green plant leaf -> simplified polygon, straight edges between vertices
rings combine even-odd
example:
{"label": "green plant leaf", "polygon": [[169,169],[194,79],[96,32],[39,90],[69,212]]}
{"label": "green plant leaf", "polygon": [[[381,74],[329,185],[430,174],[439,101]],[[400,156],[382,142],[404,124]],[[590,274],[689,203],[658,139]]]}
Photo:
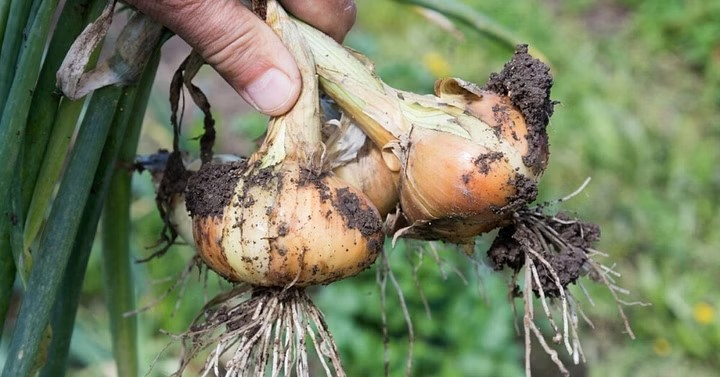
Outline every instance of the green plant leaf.
{"label": "green plant leaf", "polygon": [[27,218],[25,224],[23,242],[25,250],[30,249],[36,240],[46,216],[47,210],[52,200],[53,194],[57,181],[60,177],[73,134],[75,130],[85,99],[81,99],[74,101],[63,98],[55,117],[52,129],[52,136],[47,146],[46,157],[41,162],[40,170],[32,192],[32,197],[27,210]]}
{"label": "green plant leaf", "polygon": [[[72,122],[70,133],[74,131],[83,101],[79,101],[75,111],[77,115],[71,116],[63,113],[59,123],[55,116],[61,111],[59,107],[62,99],[63,106],[67,106],[69,101],[63,99],[61,94],[56,88],[56,73],[70,46],[86,24],[100,13],[105,3],[103,0],[69,0],[65,3],[59,18],[63,26],[55,29],[46,53],[41,72],[34,90],[31,106],[32,111],[28,114],[25,139],[22,188],[23,198],[22,202],[25,213],[32,213],[28,210],[38,177],[47,178],[46,173],[38,175],[45,156],[49,139],[55,142],[62,139],[67,132],[56,131],[59,125],[67,125]],[[54,152],[49,154],[49,160],[64,162],[64,157]],[[99,51],[90,62],[88,68],[93,68]],[[58,176],[53,176],[52,182],[53,186]],[[54,131],[58,136],[51,137]],[[43,206],[41,216],[45,214]]]}
{"label": "green plant leaf", "polygon": [[131,229],[130,208],[132,197],[131,183],[132,179],[132,170],[127,168],[132,166],[134,161],[145,111],[159,61],[159,49],[151,59],[136,90],[134,103],[126,108],[124,112],[127,128],[110,184],[108,199],[105,203],[102,231],[103,273],[106,304],[109,312],[114,356],[117,369],[117,375],[130,377],[137,376],[139,372],[137,321],[137,316],[126,317],[125,313],[136,309],[135,291],[130,242]]}
{"label": "green plant leaf", "polygon": [[[156,57],[147,67],[146,72],[138,86],[124,89],[113,121],[112,131],[105,144],[99,164],[99,168],[95,175],[93,186],[82,216],[81,228],[77,235],[63,279],[61,288],[64,294],[57,297],[54,305],[52,322],[54,333],[47,363],[40,376],[54,377],[63,375],[66,370],[71,337],[73,333],[78,304],[90,253],[97,227],[106,198],[111,195],[115,182],[110,178],[116,170],[118,155],[121,151],[120,144],[123,137],[137,140],[138,133],[133,129],[140,127],[148,95],[159,61]],[[132,376],[137,374],[137,356],[131,357],[116,357],[117,362],[124,364],[118,375]],[[137,354],[136,335],[131,335],[131,342],[126,342],[121,345],[129,347],[121,352],[128,355]],[[128,332],[136,333],[136,324],[120,328],[129,328]],[[114,265],[111,274],[115,274],[115,269],[123,270],[120,265]],[[127,321],[134,324],[136,318],[132,318]],[[130,285],[130,292],[134,289]],[[116,287],[118,291],[123,287]]]}
{"label": "green plant leaf", "polygon": [[7,101],[9,92],[15,76],[16,64],[21,54],[24,31],[29,18],[33,2],[26,0],[8,0],[3,2],[3,7],[7,7],[7,20],[2,41],[2,48],[0,51],[0,111],[4,109]]}
{"label": "green plant leaf", "polygon": [[0,42],[4,39],[5,30],[7,25],[8,20],[8,16],[10,9],[11,1],[8,0],[0,2]]}
{"label": "green plant leaf", "polygon": [[109,87],[95,92],[90,102],[89,108],[80,129],[63,179],[59,187],[56,199],[56,205],[52,207],[47,225],[41,237],[35,267],[31,273],[26,294],[19,311],[18,322],[10,342],[8,359],[3,370],[3,377],[28,375],[34,360],[27,355],[34,355],[40,346],[43,329],[48,322],[55,299],[80,226],[83,210],[90,193],[93,180],[115,111],[123,91],[123,88]]}
{"label": "green plant leaf", "polygon": [[[38,78],[45,45],[52,17],[57,6],[58,0],[43,0],[27,37],[27,46],[23,51],[19,64],[22,69],[15,74],[7,99],[0,99],[0,106],[5,106],[0,119],[0,161],[4,162],[0,166],[0,197],[7,197],[11,192],[10,188],[13,183],[16,165],[23,143],[25,122],[27,118],[32,97],[32,91]],[[0,223],[11,221],[10,201],[0,201]],[[0,63],[0,81],[6,72],[5,63]],[[0,90],[6,84],[0,83]],[[9,229],[1,225],[0,229]],[[2,53],[5,54],[5,45]]]}
{"label": "green plant leaf", "polygon": [[[13,288],[16,275],[16,271],[14,259],[12,254],[10,251],[10,244],[9,237],[10,233],[9,229],[0,229],[0,336],[2,335],[2,331],[13,294]],[[0,224],[0,226],[10,226],[9,222],[4,224]]]}
{"label": "green plant leaf", "polygon": [[[21,169],[15,169],[15,170],[9,198],[10,200],[10,208],[11,214],[9,232],[10,247],[20,279],[25,289],[27,282],[33,263],[33,258],[29,251],[23,248],[22,233],[22,225],[24,221],[24,212],[21,203],[20,180],[21,182]],[[18,163],[18,165],[22,165],[22,157]]]}

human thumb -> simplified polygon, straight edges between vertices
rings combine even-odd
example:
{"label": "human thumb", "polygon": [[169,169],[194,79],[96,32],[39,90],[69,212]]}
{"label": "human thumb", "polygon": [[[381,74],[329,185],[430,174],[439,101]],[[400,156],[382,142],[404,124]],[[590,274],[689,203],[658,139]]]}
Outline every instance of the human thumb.
{"label": "human thumb", "polygon": [[294,60],[275,33],[261,20],[237,0],[128,0],[129,3],[175,32],[196,50],[245,100],[259,111],[269,115],[278,115],[287,112],[297,100],[301,87],[300,75]]}

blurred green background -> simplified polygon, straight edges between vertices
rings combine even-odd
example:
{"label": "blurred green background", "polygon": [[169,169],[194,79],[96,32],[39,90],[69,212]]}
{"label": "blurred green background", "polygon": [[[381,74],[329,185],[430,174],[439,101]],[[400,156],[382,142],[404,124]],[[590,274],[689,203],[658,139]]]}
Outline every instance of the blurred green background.
{"label": "blurred green background", "polygon": [[[720,198],[720,110],[720,1],[565,0],[530,1],[464,0],[466,4],[505,27],[546,56],[555,75],[553,98],[560,101],[550,124],[551,162],[541,184],[541,200],[557,199],[575,190],[586,177],[593,177],[589,187],[562,207],[601,226],[604,234],[598,248],[607,252],[621,274],[620,284],[632,291],[627,300],[649,302],[651,307],[626,307],[637,340],[628,339],[610,296],[600,287],[591,287],[596,306],[581,302],[596,329],[584,325],[582,339],[588,362],[577,376],[717,376],[720,369],[720,294],[720,217],[716,215]],[[390,252],[390,263],[401,285],[412,315],[415,335],[413,376],[523,376],[523,347],[515,332],[511,307],[507,299],[507,274],[493,272],[481,263],[491,236],[479,240],[474,264],[450,248],[435,245],[444,262],[439,267],[428,253],[418,259],[419,243],[402,244]],[[481,83],[508,60],[513,51],[504,44],[457,23],[457,29],[448,30],[416,8],[386,0],[358,1],[358,21],[346,42],[375,61],[378,73],[392,86],[429,94],[437,77],[450,75]],[[357,277],[314,290],[317,304],[326,314],[350,376],[381,375],[384,371],[379,291],[374,268]],[[114,367],[102,288],[99,253],[93,252],[72,346],[72,376],[114,375]],[[146,370],[171,339],[159,331],[180,332],[191,322],[207,296],[228,287],[211,279],[207,287],[194,273],[179,305],[174,295],[140,316],[140,354]],[[265,118],[253,112],[208,68],[197,81],[215,107],[222,139],[215,150],[246,154],[264,128]],[[139,154],[171,147],[167,93],[169,76],[187,51],[177,40],[164,47],[164,58],[146,119]],[[155,209],[153,188],[147,173],[134,179],[134,243],[137,257],[148,256],[162,225]],[[149,303],[168,287],[161,279],[177,274],[193,254],[191,249],[180,245],[158,261],[134,266],[141,306]],[[405,374],[408,333],[396,295],[389,288],[387,308],[392,376]],[[150,375],[167,375],[175,369],[179,348],[174,343],[159,357]],[[197,150],[190,138],[201,133],[201,114],[189,108],[185,122],[186,148]],[[537,362],[536,376],[555,376],[558,372]],[[421,295],[425,296],[431,316],[427,314]]]}

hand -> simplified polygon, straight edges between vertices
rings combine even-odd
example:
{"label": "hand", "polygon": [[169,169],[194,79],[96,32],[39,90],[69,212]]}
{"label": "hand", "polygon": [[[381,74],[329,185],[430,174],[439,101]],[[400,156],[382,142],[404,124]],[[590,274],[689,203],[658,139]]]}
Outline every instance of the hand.
{"label": "hand", "polygon": [[[250,104],[258,110],[269,115],[278,115],[287,112],[297,100],[301,87],[300,74],[295,62],[280,40],[269,27],[238,0],[125,0],[130,4],[175,32],[189,44]],[[280,0],[285,9],[300,19],[325,32],[340,43],[354,23],[356,14],[354,0]]]}

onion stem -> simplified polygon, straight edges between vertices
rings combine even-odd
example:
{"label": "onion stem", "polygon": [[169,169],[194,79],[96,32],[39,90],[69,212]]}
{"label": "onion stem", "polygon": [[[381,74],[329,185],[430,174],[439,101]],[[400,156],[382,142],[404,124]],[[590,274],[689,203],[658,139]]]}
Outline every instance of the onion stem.
{"label": "onion stem", "polygon": [[[387,85],[373,72],[369,62],[365,62],[364,57],[350,51],[310,26],[297,21],[298,28],[309,42],[313,53],[322,89],[337,102],[344,112],[353,118],[358,126],[369,136],[378,147],[383,148],[392,140],[396,140],[407,134],[414,127],[421,127],[453,134],[468,139],[472,138],[467,125],[474,124],[480,129],[489,129],[489,126],[475,117],[466,113],[462,103],[451,98],[423,95],[397,90]],[[500,143],[493,148],[510,149]],[[486,143],[492,143],[491,138],[484,138]]]}
{"label": "onion stem", "polygon": [[[325,92],[337,102],[339,106],[361,126],[366,133],[380,148],[392,140],[404,129],[404,121],[398,105],[396,101],[378,100],[387,98],[384,85],[368,66],[359,60],[346,49],[325,35],[308,25],[298,21],[297,26],[312,48],[320,82]],[[352,71],[352,75],[345,73]]]}

